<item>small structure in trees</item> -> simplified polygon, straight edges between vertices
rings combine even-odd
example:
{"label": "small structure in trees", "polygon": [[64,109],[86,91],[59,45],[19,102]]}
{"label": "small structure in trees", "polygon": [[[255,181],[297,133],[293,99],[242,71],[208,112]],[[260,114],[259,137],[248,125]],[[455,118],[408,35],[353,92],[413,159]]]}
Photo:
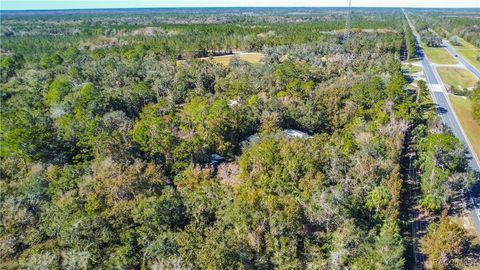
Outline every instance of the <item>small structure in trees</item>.
{"label": "small structure in trees", "polygon": [[312,137],[308,134],[304,132],[298,130],[290,129],[286,129],[282,132],[287,136],[285,137],[294,138],[309,138]]}
{"label": "small structure in trees", "polygon": [[210,164],[213,165],[217,165],[226,160],[225,159],[225,158],[217,154],[211,154],[210,157]]}

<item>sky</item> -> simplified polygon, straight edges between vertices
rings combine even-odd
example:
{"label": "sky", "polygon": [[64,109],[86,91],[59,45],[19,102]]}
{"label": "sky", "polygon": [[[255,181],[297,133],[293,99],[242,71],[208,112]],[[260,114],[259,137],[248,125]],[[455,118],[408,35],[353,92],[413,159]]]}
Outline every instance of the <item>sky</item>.
{"label": "sky", "polygon": [[[226,0],[0,0],[0,6],[1,10],[22,10],[45,9],[72,9],[95,8],[130,8],[153,7],[209,7],[218,6],[222,7],[231,6],[328,6],[344,6],[348,5],[348,0],[249,0],[242,0],[238,1]],[[381,1],[377,0],[352,0],[352,6],[361,7],[458,7],[467,7],[480,8],[480,0],[385,0]]]}

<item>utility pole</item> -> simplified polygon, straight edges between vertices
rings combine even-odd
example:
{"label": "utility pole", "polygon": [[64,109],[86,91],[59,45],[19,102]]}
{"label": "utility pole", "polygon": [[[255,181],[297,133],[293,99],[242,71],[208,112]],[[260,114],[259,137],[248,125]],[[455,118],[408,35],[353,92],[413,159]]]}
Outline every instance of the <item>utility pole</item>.
{"label": "utility pole", "polygon": [[348,39],[350,35],[351,25],[351,0],[349,0],[349,4],[348,8],[345,28],[344,37],[344,42]]}

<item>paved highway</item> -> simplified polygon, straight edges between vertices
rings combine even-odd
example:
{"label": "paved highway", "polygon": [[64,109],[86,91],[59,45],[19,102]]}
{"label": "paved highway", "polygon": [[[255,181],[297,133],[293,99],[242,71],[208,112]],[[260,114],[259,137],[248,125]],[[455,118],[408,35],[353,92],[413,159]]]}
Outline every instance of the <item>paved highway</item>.
{"label": "paved highway", "polygon": [[[469,159],[469,165],[478,173],[480,173],[480,163],[477,157],[473,154],[473,150],[454,112],[451,107],[446,89],[437,72],[432,66],[420,45],[420,38],[413,25],[404,10],[403,12],[417,40],[419,47],[419,54],[428,86],[434,102],[437,106],[437,110],[443,122],[450,128],[454,135],[462,141],[467,147],[467,156]],[[477,230],[480,234],[480,182],[475,186],[467,191],[468,208],[471,212]]]}
{"label": "paved highway", "polygon": [[480,79],[480,70],[478,69],[474,66],[457,52],[456,49],[447,42],[443,40],[443,44],[448,51],[459,60],[460,64],[461,63],[478,78]]}

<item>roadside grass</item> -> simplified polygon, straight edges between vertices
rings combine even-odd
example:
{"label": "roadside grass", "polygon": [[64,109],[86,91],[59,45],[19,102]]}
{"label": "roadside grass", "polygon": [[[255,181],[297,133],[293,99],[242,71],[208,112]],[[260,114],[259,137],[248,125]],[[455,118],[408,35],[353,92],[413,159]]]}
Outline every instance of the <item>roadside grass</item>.
{"label": "roadside grass", "polygon": [[457,64],[458,62],[445,48],[441,47],[429,47],[424,44],[422,44],[422,46],[430,61],[434,63],[441,64]]}
{"label": "roadside grass", "polygon": [[438,67],[437,70],[443,82],[451,86],[457,87],[468,88],[475,86],[478,81],[474,74],[467,70],[462,68],[452,67]]}
{"label": "roadside grass", "polygon": [[472,104],[471,100],[460,96],[456,96],[449,93],[449,97],[454,110],[469,140],[473,147],[477,157],[480,157],[480,123],[474,119]]}
{"label": "roadside grass", "polygon": [[421,59],[418,57],[414,57],[414,58],[407,60],[403,61],[402,63],[406,64],[413,63],[417,63],[418,61],[418,64]]}
{"label": "roadside grass", "polygon": [[215,62],[221,64],[225,65],[229,65],[230,62],[233,57],[237,57],[242,60],[255,64],[261,62],[259,61],[263,58],[263,54],[259,53],[237,53],[239,54],[228,55],[213,57],[201,58],[204,59],[210,59]]}
{"label": "roadside grass", "polygon": [[452,46],[464,57],[473,65],[478,69],[480,69],[480,62],[478,59],[477,61],[477,56],[480,56],[480,48],[475,47],[474,45],[462,39],[460,39],[461,43],[461,46]]}
{"label": "roadside grass", "polygon": [[408,73],[412,74],[417,73],[423,70],[422,67],[413,65],[406,64],[401,67],[409,72]]}
{"label": "roadside grass", "polygon": [[[416,61],[412,59],[407,61],[402,62],[402,71],[405,76],[406,76],[407,80],[409,83],[407,86],[409,90],[416,91],[417,89],[417,80],[420,78],[412,78],[413,74],[423,71],[423,67],[416,65],[412,65],[415,64],[420,64],[420,63],[417,59]],[[423,72],[419,77],[422,78],[423,76]]]}

